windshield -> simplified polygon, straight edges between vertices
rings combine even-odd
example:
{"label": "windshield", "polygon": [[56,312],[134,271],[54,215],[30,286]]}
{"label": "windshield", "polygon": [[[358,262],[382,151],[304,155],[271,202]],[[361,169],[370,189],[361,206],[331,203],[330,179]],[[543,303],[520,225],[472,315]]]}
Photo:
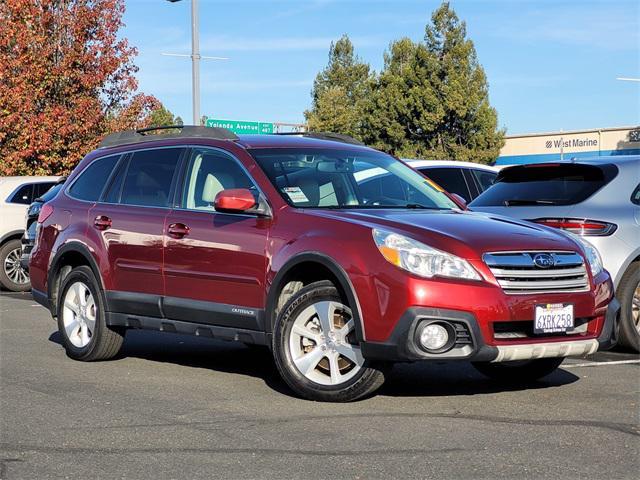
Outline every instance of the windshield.
{"label": "windshield", "polygon": [[437,186],[401,162],[381,152],[369,151],[325,149],[300,149],[278,148],[276,149],[253,149],[251,153],[284,199],[292,206],[305,208],[405,208],[446,209],[459,208]]}

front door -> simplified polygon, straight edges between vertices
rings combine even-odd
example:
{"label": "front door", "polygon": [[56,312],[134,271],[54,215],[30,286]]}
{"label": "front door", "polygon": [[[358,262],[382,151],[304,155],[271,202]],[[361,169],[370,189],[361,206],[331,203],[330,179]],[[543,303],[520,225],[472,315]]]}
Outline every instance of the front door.
{"label": "front door", "polygon": [[216,212],[213,205],[216,194],[224,189],[237,188],[247,188],[257,192],[257,187],[237,159],[217,149],[196,146],[191,151],[184,178],[179,206],[168,215],[165,224],[165,251],[164,268],[166,297],[163,306],[165,315],[172,319],[245,329],[261,330],[265,298],[266,256],[265,252],[270,220],[253,215]]}

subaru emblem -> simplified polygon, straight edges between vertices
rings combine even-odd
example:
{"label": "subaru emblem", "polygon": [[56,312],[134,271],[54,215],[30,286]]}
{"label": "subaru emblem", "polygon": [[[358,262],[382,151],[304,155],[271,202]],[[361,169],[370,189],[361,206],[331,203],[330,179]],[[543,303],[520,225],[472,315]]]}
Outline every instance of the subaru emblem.
{"label": "subaru emblem", "polygon": [[538,253],[533,258],[533,262],[537,267],[542,268],[552,268],[555,264],[555,259],[552,254],[542,253]]}

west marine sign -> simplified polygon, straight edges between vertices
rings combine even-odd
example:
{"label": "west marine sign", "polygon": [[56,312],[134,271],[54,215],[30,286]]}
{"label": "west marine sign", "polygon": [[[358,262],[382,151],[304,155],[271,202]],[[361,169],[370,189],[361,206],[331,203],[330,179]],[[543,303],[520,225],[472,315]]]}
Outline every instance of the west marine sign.
{"label": "west marine sign", "polygon": [[606,128],[602,129],[505,136],[505,143],[496,162],[497,165],[502,165],[545,162],[549,161],[566,160],[573,158],[615,155],[640,155],[640,126],[634,127]]}

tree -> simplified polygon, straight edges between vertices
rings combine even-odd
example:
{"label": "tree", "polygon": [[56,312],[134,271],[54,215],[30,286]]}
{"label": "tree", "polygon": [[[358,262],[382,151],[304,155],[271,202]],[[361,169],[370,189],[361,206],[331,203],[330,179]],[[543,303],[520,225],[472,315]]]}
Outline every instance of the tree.
{"label": "tree", "polygon": [[328,65],[316,76],[312,93],[312,108],[304,113],[310,129],[318,131],[332,131],[358,137],[362,137],[362,115],[363,103],[370,87],[371,75],[369,65],[361,61],[355,56],[353,45],[347,35],[343,35],[337,42],[331,44],[330,48]]}
{"label": "tree", "polygon": [[426,154],[438,158],[447,158],[488,163],[496,159],[504,142],[504,130],[497,129],[497,111],[490,105],[486,76],[482,67],[479,63],[473,42],[466,37],[466,24],[460,21],[446,1],[432,14],[432,24],[426,27],[424,64],[429,73],[432,90],[438,97],[440,108],[435,111],[435,127],[430,133],[423,132],[422,136],[429,148]]}
{"label": "tree", "polygon": [[137,84],[134,75],[137,71],[133,59],[137,52],[123,39],[117,38],[125,6],[123,0],[3,0],[0,4],[0,175],[47,174],[67,174],[86,153],[96,147],[102,136],[117,130],[147,126],[150,112],[159,107],[158,99],[136,92]]}
{"label": "tree", "polygon": [[149,120],[149,126],[163,126],[182,125],[183,123],[181,117],[176,117],[167,109],[163,105],[159,105],[159,107],[154,110],[150,113]]}
{"label": "tree", "polygon": [[504,131],[497,128],[497,112],[490,106],[486,77],[477,57],[472,41],[466,38],[466,26],[458,18],[446,1],[432,15],[431,24],[426,26],[424,41],[419,43],[406,38],[392,42],[384,57],[384,69],[377,75],[372,75],[367,65],[358,61],[354,54],[352,45],[345,36],[331,48],[329,65],[318,76],[314,85],[312,110],[306,114],[310,129],[324,129],[352,135],[375,147],[400,156],[465,160],[488,163],[496,158],[503,143]]}
{"label": "tree", "polygon": [[436,128],[441,108],[438,97],[431,84],[428,71],[424,62],[425,52],[424,46],[407,38],[392,42],[385,56],[384,68],[376,80],[376,84],[365,106],[365,122],[367,126],[364,138],[365,142],[379,149],[404,157],[424,157],[428,149],[425,136]]}

